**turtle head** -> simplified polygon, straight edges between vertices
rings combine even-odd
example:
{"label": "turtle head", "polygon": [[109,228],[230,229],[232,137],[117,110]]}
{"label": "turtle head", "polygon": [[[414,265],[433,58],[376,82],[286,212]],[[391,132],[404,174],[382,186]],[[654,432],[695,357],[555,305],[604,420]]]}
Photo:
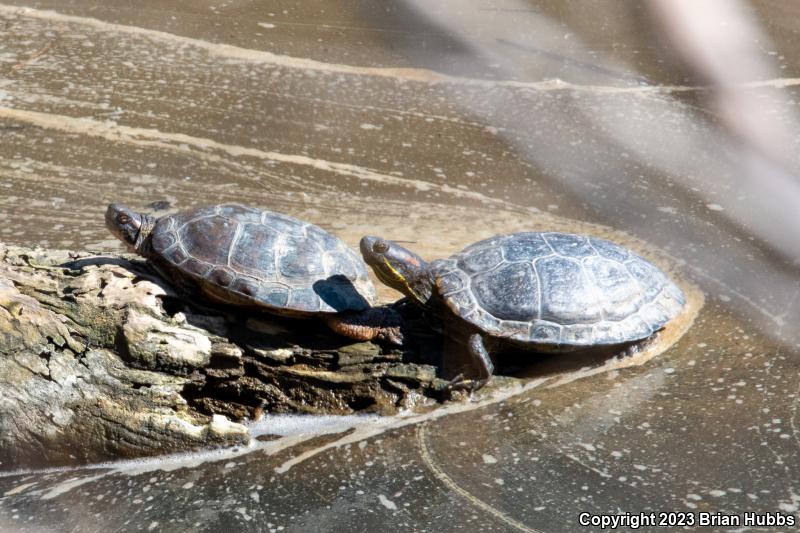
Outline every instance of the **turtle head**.
{"label": "turtle head", "polygon": [[433,283],[432,277],[426,262],[416,254],[394,242],[379,237],[365,236],[360,240],[360,249],[363,259],[373,270],[378,279],[388,286],[401,292],[420,305],[426,305],[431,296]]}
{"label": "turtle head", "polygon": [[148,247],[149,240],[148,238],[155,224],[154,218],[144,214],[138,213],[123,205],[119,204],[110,204],[107,209],[105,216],[105,222],[107,227],[113,235],[125,243],[130,251],[145,255]]}

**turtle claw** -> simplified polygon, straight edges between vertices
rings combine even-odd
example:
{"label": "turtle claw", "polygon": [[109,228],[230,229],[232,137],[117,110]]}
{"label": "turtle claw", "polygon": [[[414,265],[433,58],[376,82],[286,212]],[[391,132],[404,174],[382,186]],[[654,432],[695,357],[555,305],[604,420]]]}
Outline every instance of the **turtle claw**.
{"label": "turtle claw", "polygon": [[391,343],[395,345],[402,346],[404,341],[404,337],[400,328],[385,328],[382,332],[378,334],[378,338],[387,342]]}
{"label": "turtle claw", "polygon": [[490,378],[482,378],[478,379],[466,378],[463,373],[460,373],[447,384],[446,389],[450,392],[461,391],[465,391],[469,393],[472,393],[482,388],[488,383]]}

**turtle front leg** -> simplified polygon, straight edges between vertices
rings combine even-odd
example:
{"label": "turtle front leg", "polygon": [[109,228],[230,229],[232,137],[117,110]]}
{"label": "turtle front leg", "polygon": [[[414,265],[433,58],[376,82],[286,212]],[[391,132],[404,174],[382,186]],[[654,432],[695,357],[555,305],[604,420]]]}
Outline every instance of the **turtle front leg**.
{"label": "turtle front leg", "polygon": [[395,310],[387,307],[376,307],[361,311],[349,311],[335,314],[323,315],[323,319],[330,329],[339,334],[360,341],[380,340],[399,345],[403,345],[402,318]]}
{"label": "turtle front leg", "polygon": [[[453,354],[452,345],[446,346],[444,363],[446,375],[455,376],[450,383],[449,389],[468,389],[472,391],[477,390],[484,386],[489,380],[494,371],[494,367],[489,353],[485,345],[483,336],[479,333],[474,333],[468,337],[466,344],[467,351],[465,355],[462,347],[457,354]],[[462,363],[454,369],[454,363]]]}
{"label": "turtle front leg", "polygon": [[473,364],[477,366],[478,370],[478,374],[477,379],[481,379],[488,380],[494,372],[494,366],[488,351],[485,346],[483,336],[478,333],[474,333],[469,337],[467,346],[469,355],[471,356]]}

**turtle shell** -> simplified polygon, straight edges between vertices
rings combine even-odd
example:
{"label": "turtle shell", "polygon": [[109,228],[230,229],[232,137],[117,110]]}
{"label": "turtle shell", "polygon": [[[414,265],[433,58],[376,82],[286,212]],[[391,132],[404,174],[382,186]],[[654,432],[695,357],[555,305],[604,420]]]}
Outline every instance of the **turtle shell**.
{"label": "turtle shell", "polygon": [[492,336],[509,338],[519,342],[565,348],[630,342],[648,337],[681,311],[685,303],[683,293],[659,268],[625,248],[603,239],[572,234],[526,232],[490,238],[471,245],[449,259],[434,261],[432,267],[436,281],[436,290],[453,313]]}
{"label": "turtle shell", "polygon": [[152,233],[152,255],[177,274],[197,282],[207,296],[225,303],[258,305],[279,313],[296,314],[330,313],[365,309],[375,302],[375,289],[368,277],[366,268],[359,256],[342,241],[317,226],[285,215],[234,204],[223,204],[159,218]]}

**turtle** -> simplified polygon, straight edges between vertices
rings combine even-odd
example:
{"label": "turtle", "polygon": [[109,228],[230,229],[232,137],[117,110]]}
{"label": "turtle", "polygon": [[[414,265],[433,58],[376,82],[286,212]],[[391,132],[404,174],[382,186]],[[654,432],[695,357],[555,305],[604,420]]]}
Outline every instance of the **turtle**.
{"label": "turtle", "polygon": [[376,302],[376,291],[368,276],[368,270],[357,253],[338,238],[315,225],[286,215],[237,204],[224,204],[198,208],[157,218],[137,212],[121,204],[110,204],[105,215],[105,222],[110,231],[132,251],[146,258],[162,276],[186,294],[198,293],[214,302],[249,307],[280,315],[302,318],[319,317],[336,333],[361,341],[376,339],[402,345],[401,321],[398,314],[387,307],[372,307]]}
{"label": "turtle", "polygon": [[455,381],[470,382],[476,389],[486,383],[495,371],[490,353],[504,343],[538,352],[553,353],[632,343],[649,338],[682,310],[686,300],[680,288],[659,268],[626,248],[605,239],[569,233],[547,232],[522,232],[494,236],[470,245],[449,258],[426,262],[413,252],[392,241],[372,236],[363,237],[359,243],[362,256],[381,282],[403,293],[408,299],[444,320],[446,335],[467,346],[453,354],[445,351],[445,367],[454,367]]}

